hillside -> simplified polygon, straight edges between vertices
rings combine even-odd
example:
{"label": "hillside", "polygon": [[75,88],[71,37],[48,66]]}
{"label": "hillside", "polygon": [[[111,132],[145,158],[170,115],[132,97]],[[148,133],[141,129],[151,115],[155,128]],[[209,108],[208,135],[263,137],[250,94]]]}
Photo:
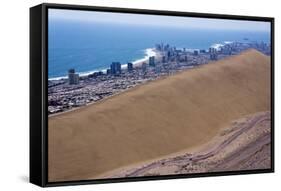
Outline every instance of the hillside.
{"label": "hillside", "polygon": [[239,55],[192,69],[133,88],[125,92],[89,106],[49,118],[49,181],[92,179],[108,171],[125,166],[150,160],[201,145],[209,141],[223,128],[229,125],[231,121],[241,118],[247,115],[270,110],[270,58],[254,50],[250,50]]}

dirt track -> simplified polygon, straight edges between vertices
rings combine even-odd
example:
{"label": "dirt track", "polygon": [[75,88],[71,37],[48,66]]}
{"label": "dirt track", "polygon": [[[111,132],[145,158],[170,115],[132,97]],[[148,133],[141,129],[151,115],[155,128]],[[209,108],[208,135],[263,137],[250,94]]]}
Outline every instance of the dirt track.
{"label": "dirt track", "polygon": [[[137,168],[127,169],[113,175],[108,175],[104,177],[126,177],[147,176],[171,174],[182,174],[221,171],[240,170],[263,169],[270,168],[270,146],[271,142],[270,125],[270,112],[263,112],[243,119],[243,122],[235,122],[236,125],[234,125],[225,130],[219,136],[214,138],[215,145],[209,146],[208,144],[199,149],[200,151],[193,153],[188,153],[156,161]],[[235,146],[239,144],[241,146]]]}

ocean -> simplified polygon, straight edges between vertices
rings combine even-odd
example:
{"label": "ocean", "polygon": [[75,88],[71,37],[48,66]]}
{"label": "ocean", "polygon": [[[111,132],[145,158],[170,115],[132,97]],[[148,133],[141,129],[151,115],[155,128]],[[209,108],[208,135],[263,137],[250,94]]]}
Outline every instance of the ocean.
{"label": "ocean", "polygon": [[117,24],[108,24],[72,21],[53,20],[48,22],[48,78],[53,79],[66,76],[68,69],[73,68],[82,75],[94,71],[104,70],[109,67],[112,62],[117,61],[123,64],[136,61],[145,57],[150,51],[157,43],[167,43],[178,48],[195,49],[208,49],[210,46],[228,41],[236,41],[243,42],[247,37],[249,42],[270,42],[270,33],[258,31],[220,30],[212,30],[180,28],[157,27],[151,26],[147,27],[135,25]]}

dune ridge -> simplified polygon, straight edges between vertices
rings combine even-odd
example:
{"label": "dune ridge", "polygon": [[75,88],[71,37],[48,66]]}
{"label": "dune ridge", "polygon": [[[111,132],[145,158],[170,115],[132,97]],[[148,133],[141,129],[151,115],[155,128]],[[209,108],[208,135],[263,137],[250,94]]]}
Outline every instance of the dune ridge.
{"label": "dune ridge", "polygon": [[48,153],[49,171],[48,181],[58,181],[92,179],[104,173],[121,167],[171,154],[186,149],[195,147],[210,141],[218,132],[232,121],[257,112],[270,110],[270,58],[253,49],[245,52],[240,55],[230,57],[226,59],[205,65],[133,88],[121,94],[114,96],[95,104],[57,116],[49,117],[48,139],[49,149]]}

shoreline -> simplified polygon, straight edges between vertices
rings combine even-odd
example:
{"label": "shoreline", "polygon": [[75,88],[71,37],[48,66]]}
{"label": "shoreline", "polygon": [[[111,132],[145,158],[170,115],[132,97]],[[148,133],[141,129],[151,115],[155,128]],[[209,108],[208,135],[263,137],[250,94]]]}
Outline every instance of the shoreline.
{"label": "shoreline", "polygon": [[[133,61],[131,61],[131,62],[135,68],[136,67],[140,66],[141,63],[146,62],[147,62],[150,56],[157,56],[157,50],[154,49],[156,48],[147,48],[143,50],[144,52],[144,57],[140,58],[141,59],[136,59]],[[98,70],[93,70],[82,72],[77,72],[77,75],[78,73],[80,77],[85,77],[96,72],[103,71],[101,72],[106,73],[106,71],[109,67]],[[62,76],[58,77],[54,77],[48,78],[48,81],[55,81],[64,80],[68,78],[68,76]],[[124,69],[126,69],[127,65],[127,63],[125,64],[121,64],[121,68]]]}
{"label": "shoreline", "polygon": [[[136,59],[132,61],[128,61],[132,63],[134,67],[139,67],[142,62],[147,62],[150,56],[157,56],[158,51],[154,48],[147,48],[142,51],[144,51],[144,55],[142,58]],[[240,41],[242,42],[236,41],[238,42],[232,41],[225,41],[221,42],[213,43],[208,47],[216,49],[218,51],[225,46],[226,46],[230,45],[234,43],[239,43],[250,44],[253,42],[247,42],[247,43]],[[96,72],[103,71],[101,72],[106,73],[106,70],[110,67],[107,67],[107,68],[91,70],[83,72],[77,72],[77,75],[78,73],[80,77],[85,77]],[[68,76],[61,76],[57,77],[53,77],[47,79],[50,81],[54,81],[63,80],[68,78]],[[186,51],[189,52],[204,50],[208,50],[205,48],[186,48]],[[125,64],[121,64],[121,68],[124,69],[127,67],[127,63]],[[182,50],[185,48],[180,48],[178,49]],[[263,43],[263,41],[258,42],[261,43]]]}
{"label": "shoreline", "polygon": [[[257,45],[252,45],[252,47],[237,43],[226,43],[228,46],[217,51],[213,52],[203,50],[191,52],[167,45],[159,44],[154,48],[150,48],[146,49],[146,55],[144,58],[133,61],[133,67],[131,70],[127,70],[124,64],[121,67],[121,72],[117,74],[105,73],[101,73],[97,72],[87,76],[80,76],[77,84],[69,84],[67,78],[48,81],[48,114],[51,115],[71,110],[75,110],[84,106],[90,105],[92,102],[95,103],[105,98],[125,91],[140,84],[144,84],[148,81],[152,81],[160,78],[164,76],[169,76],[177,73],[183,71],[216,61],[224,59],[240,53],[250,49],[255,49]],[[150,56],[154,57],[153,64],[147,63]],[[145,66],[141,63],[146,63]],[[231,48],[231,54],[229,52]]]}

